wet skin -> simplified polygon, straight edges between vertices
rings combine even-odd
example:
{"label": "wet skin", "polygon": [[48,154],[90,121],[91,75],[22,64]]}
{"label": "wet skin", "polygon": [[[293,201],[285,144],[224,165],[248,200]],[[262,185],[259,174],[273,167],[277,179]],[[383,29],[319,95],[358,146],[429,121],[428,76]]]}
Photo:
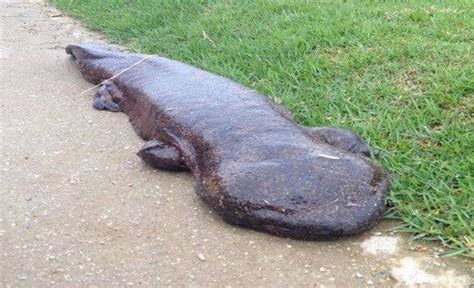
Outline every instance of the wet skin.
{"label": "wet skin", "polygon": [[125,112],[138,135],[148,141],[138,153],[143,160],[156,168],[174,171],[189,170],[196,181],[196,190],[201,199],[221,215],[227,222],[284,237],[309,240],[328,239],[360,233],[374,225],[383,214],[385,197],[388,191],[388,176],[385,171],[366,156],[374,151],[357,135],[347,130],[334,128],[308,128],[296,124],[287,110],[255,91],[228,79],[173,60],[155,56],[148,58],[111,80],[107,80],[143,59],[146,55],[126,53],[94,43],[87,43],[78,45],[70,45],[65,49],[73,58],[85,79],[94,84],[103,83],[94,97],[93,108]]}

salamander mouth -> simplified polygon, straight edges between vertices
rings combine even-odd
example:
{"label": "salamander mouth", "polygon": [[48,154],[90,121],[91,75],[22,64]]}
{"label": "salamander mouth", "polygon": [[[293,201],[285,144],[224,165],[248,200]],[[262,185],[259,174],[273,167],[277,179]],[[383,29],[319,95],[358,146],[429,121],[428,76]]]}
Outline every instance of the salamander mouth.
{"label": "salamander mouth", "polygon": [[308,227],[306,228],[302,227],[296,230],[295,227],[286,227],[281,225],[275,224],[266,224],[254,229],[258,230],[281,237],[286,237],[294,239],[310,241],[319,240],[331,240],[347,236],[343,230],[332,230],[319,229],[317,233],[315,233]]}
{"label": "salamander mouth", "polygon": [[290,229],[286,228],[282,226],[270,224],[268,224],[262,226],[263,230],[269,233],[276,235],[280,235],[291,234],[295,232]]}

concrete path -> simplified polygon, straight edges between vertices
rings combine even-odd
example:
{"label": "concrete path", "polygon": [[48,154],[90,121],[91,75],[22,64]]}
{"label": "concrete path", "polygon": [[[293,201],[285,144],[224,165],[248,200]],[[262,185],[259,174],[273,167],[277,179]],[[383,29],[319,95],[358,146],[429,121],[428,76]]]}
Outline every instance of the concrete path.
{"label": "concrete path", "polygon": [[65,45],[87,40],[101,40],[101,36],[81,28],[79,24],[40,1],[0,0],[0,96],[1,134],[0,189],[0,287],[62,287],[145,286],[246,287],[325,287],[401,286],[419,283],[458,287],[470,284],[471,262],[464,258],[438,258],[441,248],[411,242],[403,235],[385,232],[392,224],[385,222],[369,233],[354,238],[328,242],[307,242],[284,239],[228,225],[202,204],[193,191],[192,179],[186,173],[166,173],[153,170],[144,165],[135,154],[143,142],[135,135],[124,114],[95,111],[91,106],[91,92],[81,96],[80,92],[92,86],[83,80],[64,52]]}

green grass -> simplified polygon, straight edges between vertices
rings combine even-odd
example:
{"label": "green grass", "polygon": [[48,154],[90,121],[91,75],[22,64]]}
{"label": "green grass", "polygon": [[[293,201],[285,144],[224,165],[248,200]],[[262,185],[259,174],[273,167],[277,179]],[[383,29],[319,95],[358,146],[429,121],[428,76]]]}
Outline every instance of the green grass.
{"label": "green grass", "polygon": [[474,166],[473,104],[474,86],[473,44],[474,40],[474,6],[471,1],[360,1],[208,0],[170,1],[134,0],[52,0],[58,7],[83,20],[91,27],[105,33],[111,41],[123,44],[142,53],[158,54],[183,61],[227,77],[254,88],[289,108],[299,122],[311,126],[334,126],[348,128],[362,135],[369,143],[382,149],[383,153],[379,160],[392,174],[392,188],[388,203],[390,207],[385,216],[402,220],[401,230],[411,232],[417,238],[440,241],[449,249],[447,254],[460,254],[473,256]]}

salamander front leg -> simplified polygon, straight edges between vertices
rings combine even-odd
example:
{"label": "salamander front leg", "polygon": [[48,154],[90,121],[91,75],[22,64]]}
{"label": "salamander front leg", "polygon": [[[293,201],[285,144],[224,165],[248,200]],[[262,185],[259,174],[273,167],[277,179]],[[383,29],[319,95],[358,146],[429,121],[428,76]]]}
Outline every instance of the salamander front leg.
{"label": "salamander front leg", "polygon": [[117,112],[121,111],[119,104],[121,96],[121,92],[117,89],[113,83],[107,83],[107,82],[100,86],[97,92],[93,98],[93,107],[98,110],[108,110],[113,112]]}
{"label": "salamander front leg", "polygon": [[350,131],[344,129],[324,127],[320,128],[315,128],[301,127],[312,137],[317,140],[322,141],[346,151],[367,156],[370,156],[371,154],[378,155],[379,153],[378,149],[373,148],[367,145],[365,141],[358,135]]}
{"label": "salamander front leg", "polygon": [[170,171],[187,171],[188,169],[185,164],[181,155],[181,152],[175,147],[158,140],[151,140],[144,144],[137,154],[142,160],[151,166],[158,169]]}

